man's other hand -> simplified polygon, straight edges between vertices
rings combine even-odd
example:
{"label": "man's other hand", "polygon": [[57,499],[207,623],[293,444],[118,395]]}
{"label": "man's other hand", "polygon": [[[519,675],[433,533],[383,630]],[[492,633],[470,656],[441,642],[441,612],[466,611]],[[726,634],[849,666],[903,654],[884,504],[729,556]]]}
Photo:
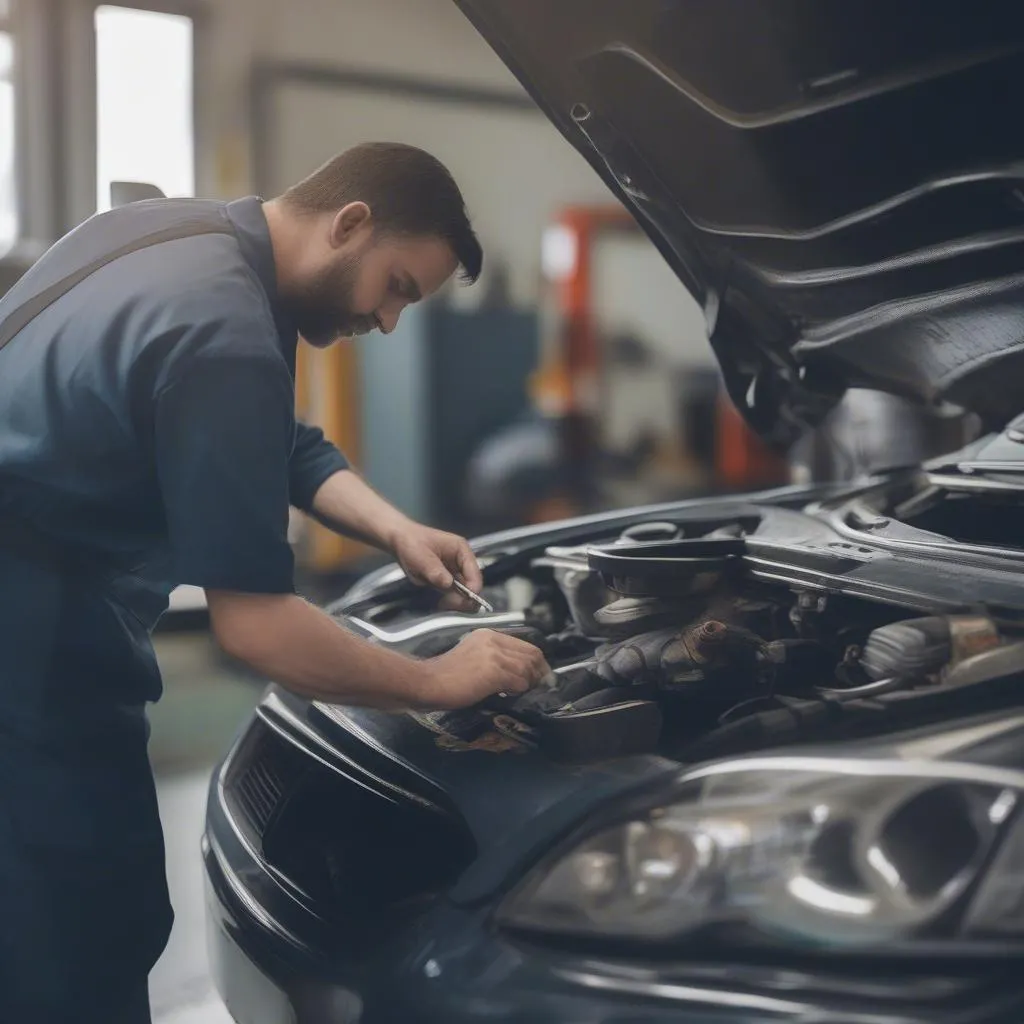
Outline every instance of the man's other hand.
{"label": "man's other hand", "polygon": [[410,580],[417,585],[428,585],[446,593],[440,605],[449,610],[472,612],[477,610],[477,605],[451,589],[455,575],[473,592],[479,593],[483,585],[483,577],[476,558],[467,541],[460,536],[417,524],[411,524],[396,537],[393,547],[395,557]]}
{"label": "man's other hand", "polygon": [[496,631],[480,629],[467,634],[450,652],[421,662],[429,682],[422,695],[423,702],[434,708],[450,710],[471,706],[496,693],[510,695],[524,693],[542,680],[551,671],[541,651],[528,643]]}

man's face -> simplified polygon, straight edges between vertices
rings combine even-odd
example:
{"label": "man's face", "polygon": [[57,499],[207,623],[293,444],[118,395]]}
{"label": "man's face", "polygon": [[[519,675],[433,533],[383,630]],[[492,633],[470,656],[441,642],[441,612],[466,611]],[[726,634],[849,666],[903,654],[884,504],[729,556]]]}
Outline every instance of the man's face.
{"label": "man's face", "polygon": [[294,313],[299,332],[307,342],[317,347],[326,347],[343,338],[365,334],[377,328],[390,334],[406,306],[436,292],[457,270],[456,260],[448,244],[439,238],[382,236],[370,231],[346,239],[332,251],[330,258],[310,280],[294,304]]}

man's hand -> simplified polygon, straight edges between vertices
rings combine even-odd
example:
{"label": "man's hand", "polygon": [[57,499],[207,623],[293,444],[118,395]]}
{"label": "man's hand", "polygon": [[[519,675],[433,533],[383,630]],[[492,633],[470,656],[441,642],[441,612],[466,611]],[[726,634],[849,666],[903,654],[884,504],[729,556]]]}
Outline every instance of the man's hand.
{"label": "man's hand", "polygon": [[[410,580],[417,585],[430,585],[442,591],[450,591],[455,574],[472,592],[479,593],[483,585],[483,578],[476,558],[466,540],[461,537],[415,523],[411,523],[393,539],[393,553]],[[447,593],[441,603],[444,608],[460,611],[476,611],[477,605],[456,592]]]}
{"label": "man's hand", "polygon": [[468,634],[452,651],[421,663],[428,673],[429,682],[424,698],[429,706],[445,710],[457,709],[474,705],[497,693],[516,694],[525,692],[547,675],[550,669],[541,651],[529,643],[492,630],[480,629]]}
{"label": "man's hand", "polygon": [[[430,585],[449,592],[455,574],[471,590],[478,593],[483,583],[478,563],[468,544],[463,538],[424,526],[408,518],[379,496],[350,469],[334,473],[321,487],[313,499],[314,511],[319,518],[341,532],[348,532],[392,553],[412,582],[422,585]],[[476,611],[477,605],[453,591],[445,596],[441,607],[461,611]]]}

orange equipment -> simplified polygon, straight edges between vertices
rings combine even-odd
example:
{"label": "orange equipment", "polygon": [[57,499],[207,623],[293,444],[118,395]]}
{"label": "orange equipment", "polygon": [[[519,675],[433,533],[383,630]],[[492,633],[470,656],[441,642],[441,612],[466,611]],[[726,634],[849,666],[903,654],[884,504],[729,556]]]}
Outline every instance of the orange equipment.
{"label": "orange equipment", "polygon": [[[554,289],[558,328],[542,341],[542,364],[534,380],[534,400],[540,407],[572,419],[594,420],[598,414],[599,376],[601,369],[601,344],[593,312],[592,277],[592,255],[597,238],[612,232],[640,232],[640,228],[622,206],[570,206],[563,209],[549,229],[545,244],[545,272]],[[728,490],[749,488],[786,482],[789,475],[785,461],[770,451],[751,431],[722,389],[716,423],[715,484]],[[577,439],[588,436],[588,431],[574,430],[571,435]]]}

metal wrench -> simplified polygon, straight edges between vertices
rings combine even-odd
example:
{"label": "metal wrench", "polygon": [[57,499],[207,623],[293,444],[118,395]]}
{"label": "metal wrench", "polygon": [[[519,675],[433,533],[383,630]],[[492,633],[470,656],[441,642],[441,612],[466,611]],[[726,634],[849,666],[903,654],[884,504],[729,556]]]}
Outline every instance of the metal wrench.
{"label": "metal wrench", "polygon": [[493,606],[479,595],[474,592],[459,580],[455,578],[452,585],[455,590],[478,605],[481,610],[489,614],[494,612]]}

